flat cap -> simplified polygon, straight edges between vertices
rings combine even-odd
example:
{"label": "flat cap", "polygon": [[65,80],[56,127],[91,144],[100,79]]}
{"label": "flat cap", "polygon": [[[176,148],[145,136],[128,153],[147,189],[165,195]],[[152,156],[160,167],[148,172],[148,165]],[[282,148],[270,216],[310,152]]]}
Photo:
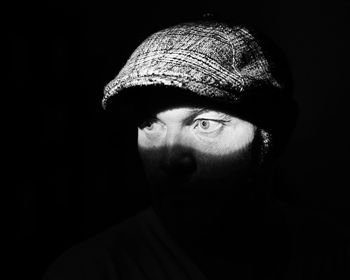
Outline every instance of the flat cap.
{"label": "flat cap", "polygon": [[265,89],[283,89],[283,84],[272,74],[270,61],[266,57],[258,41],[246,27],[240,26],[230,26],[224,23],[207,21],[180,24],[157,32],[147,38],[132,54],[117,76],[104,88],[103,107],[107,109],[110,98],[120,93],[123,89],[151,85],[165,85],[186,89],[199,95],[236,103],[248,92]]}
{"label": "flat cap", "polygon": [[[214,21],[199,21],[180,24],[162,30],[153,34],[141,43],[131,55],[117,76],[105,86],[102,104],[105,109],[112,108],[111,103],[123,105],[122,98],[115,98],[119,96],[130,97],[130,89],[149,88],[153,86],[183,89],[187,96],[198,96],[216,104],[224,105],[235,114],[259,127],[265,147],[262,152],[266,154],[273,149],[274,154],[279,154],[283,149],[295,125],[297,113],[297,105],[291,95],[292,91],[292,80],[287,66],[281,53],[276,56],[278,48],[268,40],[245,26],[241,25],[232,26],[225,23]],[[132,102],[140,103],[144,107],[151,107],[155,102],[148,90],[138,90],[139,95],[132,96]],[[169,95],[173,90],[161,91],[162,99],[171,100]]]}

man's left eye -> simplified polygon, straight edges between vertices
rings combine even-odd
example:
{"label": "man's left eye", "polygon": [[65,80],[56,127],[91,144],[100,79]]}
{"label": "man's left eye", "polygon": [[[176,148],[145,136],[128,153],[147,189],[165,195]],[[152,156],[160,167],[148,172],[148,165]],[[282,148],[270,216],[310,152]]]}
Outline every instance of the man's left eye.
{"label": "man's left eye", "polygon": [[206,119],[197,119],[195,122],[195,124],[194,129],[198,129],[200,132],[209,133],[213,132],[221,128],[224,125],[219,121],[212,120]]}

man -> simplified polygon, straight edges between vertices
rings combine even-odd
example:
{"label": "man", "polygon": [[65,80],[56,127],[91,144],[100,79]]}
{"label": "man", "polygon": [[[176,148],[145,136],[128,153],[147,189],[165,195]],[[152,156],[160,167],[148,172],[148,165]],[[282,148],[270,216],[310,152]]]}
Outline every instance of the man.
{"label": "man", "polygon": [[334,237],[321,226],[312,225],[308,230],[298,225],[299,216],[290,215],[288,210],[272,199],[270,193],[271,166],[275,157],[282,151],[295,119],[295,104],[291,97],[291,85],[285,70],[275,58],[270,45],[244,26],[233,26],[213,21],[180,24],[160,31],[147,38],[134,52],[118,75],[106,86],[103,104],[104,109],[111,111],[128,109],[128,116],[134,116],[138,130],[138,148],[152,199],[152,206],[117,226],[73,248],[52,265],[46,275],[47,279],[295,279],[322,279],[337,278],[346,269],[344,245],[338,239],[334,243],[324,242],[314,232],[326,239]]}

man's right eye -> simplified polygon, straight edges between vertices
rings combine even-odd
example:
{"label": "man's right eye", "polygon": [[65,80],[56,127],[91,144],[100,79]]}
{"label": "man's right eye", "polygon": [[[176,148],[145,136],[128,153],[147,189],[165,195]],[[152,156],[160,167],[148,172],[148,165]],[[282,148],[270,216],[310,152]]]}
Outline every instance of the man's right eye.
{"label": "man's right eye", "polygon": [[139,126],[140,129],[151,132],[152,131],[160,129],[160,124],[158,120],[154,118],[150,118],[141,123]]}
{"label": "man's right eye", "polygon": [[154,122],[155,121],[148,120],[143,122],[139,125],[140,129],[152,129],[154,125],[153,126]]}

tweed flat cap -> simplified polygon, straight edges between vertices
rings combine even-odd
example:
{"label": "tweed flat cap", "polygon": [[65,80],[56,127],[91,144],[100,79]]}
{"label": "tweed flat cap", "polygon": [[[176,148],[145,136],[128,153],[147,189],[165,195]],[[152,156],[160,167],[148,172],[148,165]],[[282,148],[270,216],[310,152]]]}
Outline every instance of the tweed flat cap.
{"label": "tweed flat cap", "polygon": [[159,85],[172,86],[188,90],[199,95],[224,100],[229,102],[238,103],[245,93],[257,89],[283,89],[283,84],[272,74],[270,61],[266,57],[258,41],[247,28],[240,26],[229,26],[224,23],[207,21],[209,22],[196,22],[180,24],[157,32],[149,37],[135,50],[119,73],[104,89],[103,106],[106,109],[112,96],[118,95],[123,89],[151,85]]}

